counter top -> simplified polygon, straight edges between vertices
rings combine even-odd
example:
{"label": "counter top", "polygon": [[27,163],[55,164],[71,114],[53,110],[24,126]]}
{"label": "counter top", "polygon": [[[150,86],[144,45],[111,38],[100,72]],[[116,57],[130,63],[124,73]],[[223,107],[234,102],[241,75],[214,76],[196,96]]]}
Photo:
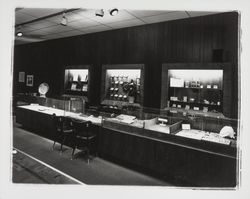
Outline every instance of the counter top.
{"label": "counter top", "polygon": [[[64,116],[77,119],[86,121],[90,121],[94,124],[98,126],[102,126],[104,129],[108,129],[125,134],[127,134],[138,137],[142,137],[146,139],[153,140],[159,142],[187,148],[225,156],[232,158],[236,158],[236,140],[231,140],[229,145],[222,143],[214,141],[214,137],[203,136],[205,135],[199,132],[194,135],[188,136],[190,133],[186,136],[185,131],[182,136],[178,136],[179,131],[170,133],[171,131],[171,126],[167,126],[161,126],[155,123],[156,119],[146,120],[142,120],[134,119],[132,123],[124,123],[123,121],[116,118],[107,118],[97,117],[76,113],[66,111],[59,109],[37,105],[37,104],[18,106],[19,109],[28,110],[47,115],[51,115],[54,113],[59,116]],[[181,120],[172,126],[180,125]],[[23,117],[24,113],[19,117]],[[29,125],[29,123],[26,124]]]}
{"label": "counter top", "polygon": [[191,130],[182,130],[174,135],[181,136],[194,139],[207,141],[214,142],[222,144],[228,145],[230,144],[235,145],[235,141],[234,140],[221,137],[219,134],[212,132],[207,132],[199,130],[193,129],[189,129]]}
{"label": "counter top", "polygon": [[132,121],[134,122],[127,122],[126,120],[122,120],[115,118],[105,118],[106,121],[114,122],[115,123],[124,124],[129,126],[138,127],[136,128],[141,128],[145,127],[143,126],[144,124],[144,120],[142,120],[136,119]]}
{"label": "counter top", "polygon": [[102,117],[98,117],[90,116],[82,114],[70,112],[69,111],[65,111],[63,110],[50,107],[43,106],[36,104],[33,104],[29,105],[19,106],[17,107],[25,109],[39,112],[50,115],[55,114],[58,116],[63,116],[72,118],[86,121],[90,121],[95,124],[97,125],[101,125],[102,121]]}

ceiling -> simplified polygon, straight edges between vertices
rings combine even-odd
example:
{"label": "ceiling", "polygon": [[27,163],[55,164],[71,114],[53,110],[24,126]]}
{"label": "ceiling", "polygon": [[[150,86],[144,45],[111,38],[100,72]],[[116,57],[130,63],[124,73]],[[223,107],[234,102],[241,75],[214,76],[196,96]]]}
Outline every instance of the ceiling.
{"label": "ceiling", "polygon": [[[188,11],[178,11],[156,10],[119,10],[118,14],[114,16],[110,15],[108,10],[104,10],[104,17],[99,17],[95,15],[95,9],[78,9],[68,12],[64,9],[23,8],[17,8],[15,12],[15,32],[17,32],[20,28],[23,33],[23,37],[15,37],[15,45],[61,38],[87,34],[97,32],[104,31],[148,24],[179,19],[214,14],[217,12]],[[66,26],[60,25],[64,11],[68,13],[65,14],[68,22]],[[24,25],[19,26],[20,24]]]}

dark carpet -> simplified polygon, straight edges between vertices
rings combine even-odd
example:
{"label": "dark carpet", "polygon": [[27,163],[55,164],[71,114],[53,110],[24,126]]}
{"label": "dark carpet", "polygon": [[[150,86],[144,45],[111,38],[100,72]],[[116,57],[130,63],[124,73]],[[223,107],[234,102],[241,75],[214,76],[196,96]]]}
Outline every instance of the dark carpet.
{"label": "dark carpet", "polygon": [[137,185],[164,186],[174,186],[169,183],[124,167],[121,166],[97,157],[91,160],[88,165],[86,161],[83,157],[79,156],[77,159],[71,160],[71,149],[64,146],[64,152],[61,154],[59,151],[60,146],[57,144],[55,150],[52,150],[52,141],[34,134],[26,130],[22,129],[20,125],[14,123],[13,132],[13,146],[18,149],[53,167],[74,178],[86,184],[91,185]]}
{"label": "dark carpet", "polygon": [[71,179],[53,169],[30,157],[24,153],[18,150],[13,150],[17,153],[13,153],[13,159],[12,172],[13,179],[12,179],[14,183],[23,183],[42,184],[80,184],[74,180]]}

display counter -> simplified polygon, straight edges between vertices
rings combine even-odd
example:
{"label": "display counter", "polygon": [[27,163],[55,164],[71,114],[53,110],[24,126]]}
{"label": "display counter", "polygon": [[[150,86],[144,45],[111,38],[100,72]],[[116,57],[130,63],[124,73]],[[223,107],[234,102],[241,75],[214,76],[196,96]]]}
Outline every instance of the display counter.
{"label": "display counter", "polygon": [[53,140],[56,132],[55,131],[54,123],[53,118],[53,114],[56,114],[58,116],[63,116],[80,120],[86,121],[90,121],[94,124],[93,127],[94,131],[98,132],[102,122],[102,118],[95,117],[90,115],[86,115],[81,113],[76,113],[56,108],[49,107],[36,104],[30,104],[32,105],[28,105],[18,106],[16,109],[16,122],[22,125],[22,126],[30,131],[39,135]]}
{"label": "display counter", "polygon": [[224,137],[220,136],[220,131],[222,127],[231,125],[236,132],[238,122],[229,120],[225,121],[221,119],[197,118],[177,118],[165,115],[160,115],[145,113],[139,113],[140,117],[136,117],[132,115],[122,114],[117,115],[113,114],[106,114],[104,117],[102,112],[93,116],[87,108],[84,114],[56,108],[32,104],[17,107],[16,117],[16,121],[31,130],[51,139],[53,134],[53,127],[52,114],[64,116],[92,122],[97,127],[98,135],[98,153],[100,157],[114,161],[150,174],[159,176],[164,179],[181,186],[214,187],[235,187],[237,183],[237,140],[232,138]]}

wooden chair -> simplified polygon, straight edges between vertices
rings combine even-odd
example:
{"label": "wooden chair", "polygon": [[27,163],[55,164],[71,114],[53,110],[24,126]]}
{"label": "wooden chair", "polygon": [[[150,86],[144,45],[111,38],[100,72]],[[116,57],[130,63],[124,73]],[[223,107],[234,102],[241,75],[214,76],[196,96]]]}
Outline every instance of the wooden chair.
{"label": "wooden chair", "polygon": [[71,124],[71,122],[68,118],[61,116],[56,116],[56,114],[53,114],[53,118],[54,122],[55,132],[54,141],[52,149],[54,150],[54,149],[56,142],[60,143],[61,144],[60,151],[62,154],[63,150],[63,145],[65,145],[65,143],[69,144],[72,140],[73,136],[73,132],[74,132],[73,128]]}
{"label": "wooden chair", "polygon": [[72,119],[72,123],[74,130],[74,136],[72,148],[72,160],[74,157],[75,149],[78,149],[83,151],[86,152],[87,160],[87,161],[89,165],[90,156],[90,152],[92,152],[96,153],[96,144],[97,134],[93,132],[92,131],[92,122],[88,121],[84,121],[76,120]]}

